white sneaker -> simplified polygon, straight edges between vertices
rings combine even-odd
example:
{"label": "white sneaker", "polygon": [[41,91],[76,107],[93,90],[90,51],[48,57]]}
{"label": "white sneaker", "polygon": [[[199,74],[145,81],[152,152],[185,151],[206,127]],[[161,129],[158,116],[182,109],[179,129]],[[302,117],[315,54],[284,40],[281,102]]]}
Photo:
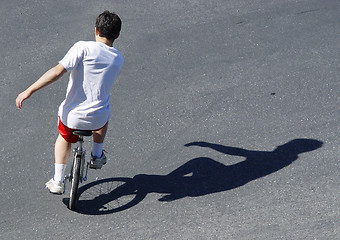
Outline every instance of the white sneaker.
{"label": "white sneaker", "polygon": [[101,169],[104,164],[106,164],[107,160],[106,156],[105,155],[103,150],[102,155],[100,158],[96,157],[93,157],[91,153],[91,160],[89,166],[90,168],[95,169]]}
{"label": "white sneaker", "polygon": [[63,194],[64,192],[64,183],[62,182],[63,183],[57,182],[55,182],[53,178],[51,179],[45,184],[47,189],[49,189],[50,192],[56,194]]}

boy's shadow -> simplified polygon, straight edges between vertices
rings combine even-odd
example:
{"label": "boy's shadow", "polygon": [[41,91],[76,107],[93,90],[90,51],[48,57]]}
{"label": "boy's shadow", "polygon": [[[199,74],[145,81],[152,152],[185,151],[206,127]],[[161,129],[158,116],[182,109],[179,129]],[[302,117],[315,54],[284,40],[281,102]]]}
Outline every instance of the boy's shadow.
{"label": "boy's shadow", "polygon": [[[228,155],[245,157],[245,160],[231,165],[225,165],[210,158],[204,157],[194,158],[167,175],[150,175],[140,174],[131,179],[124,178],[124,184],[119,187],[98,195],[86,200],[81,200],[81,196],[90,189],[95,187],[100,184],[117,181],[117,179],[109,179],[98,182],[91,183],[80,188],[81,195],[79,202],[78,211],[85,214],[105,214],[124,210],[133,206],[142,200],[147,194],[152,192],[166,194],[158,200],[167,202],[186,197],[195,197],[225,191],[239,187],[251,181],[275,172],[287,166],[298,159],[299,154],[315,150],[321,147],[323,143],[320,141],[312,139],[295,139],[287,143],[277,147],[274,151],[255,151],[204,142],[194,142],[184,145],[187,147],[195,146],[209,148]],[[135,196],[126,204],[117,208],[112,208],[112,202],[124,196],[128,196],[133,195]]]}

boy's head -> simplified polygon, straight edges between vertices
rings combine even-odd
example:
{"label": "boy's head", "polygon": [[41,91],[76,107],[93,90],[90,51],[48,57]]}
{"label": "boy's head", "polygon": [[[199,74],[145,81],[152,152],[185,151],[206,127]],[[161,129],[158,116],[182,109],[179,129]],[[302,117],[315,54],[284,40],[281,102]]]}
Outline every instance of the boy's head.
{"label": "boy's head", "polygon": [[107,38],[109,40],[113,41],[117,38],[118,38],[121,28],[121,20],[118,15],[113,12],[105,11],[99,15],[96,19],[96,22],[95,26],[99,33],[99,36]]}

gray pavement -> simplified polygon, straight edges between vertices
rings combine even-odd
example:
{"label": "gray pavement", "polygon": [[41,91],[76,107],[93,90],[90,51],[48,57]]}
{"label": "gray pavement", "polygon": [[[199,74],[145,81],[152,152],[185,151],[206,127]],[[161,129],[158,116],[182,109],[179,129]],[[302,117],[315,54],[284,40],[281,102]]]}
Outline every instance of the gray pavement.
{"label": "gray pavement", "polygon": [[[23,1],[0,1],[1,56],[0,61],[0,133],[0,239],[287,239],[340,239],[339,144],[339,111],[340,2],[336,0],[279,0],[145,1],[64,1]],[[78,212],[69,211],[66,206],[68,195],[56,196],[48,193],[43,185],[53,175],[53,149],[57,131],[57,109],[65,94],[68,76],[35,94],[25,102],[22,111],[15,108],[15,97],[61,59],[74,42],[81,40],[94,40],[94,18],[105,9],[116,11],[123,20],[122,34],[115,45],[125,57],[125,66],[112,92],[112,114],[105,148],[108,152],[109,162],[101,171],[89,171],[89,181],[83,185]],[[120,181],[126,182],[118,191],[112,188]],[[121,206],[116,207],[118,196]]]}

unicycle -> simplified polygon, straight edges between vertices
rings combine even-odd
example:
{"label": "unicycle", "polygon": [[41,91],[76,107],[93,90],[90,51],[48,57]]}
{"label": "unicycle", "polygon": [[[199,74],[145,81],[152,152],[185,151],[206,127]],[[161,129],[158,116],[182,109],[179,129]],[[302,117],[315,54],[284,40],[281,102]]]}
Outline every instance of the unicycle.
{"label": "unicycle", "polygon": [[[70,173],[69,175],[65,176],[65,184],[67,179],[71,184],[70,195],[70,197],[68,207],[71,210],[75,210],[78,198],[78,190],[79,182],[82,182],[87,180],[87,175],[89,163],[85,161],[85,155],[86,151],[83,148],[83,141],[84,143],[83,137],[86,136],[90,136],[92,135],[92,131],[82,130],[74,130],[72,133],[75,135],[79,136],[79,138],[77,142],[77,146],[73,151],[73,160]],[[85,169],[85,173],[84,175],[84,171]]]}

